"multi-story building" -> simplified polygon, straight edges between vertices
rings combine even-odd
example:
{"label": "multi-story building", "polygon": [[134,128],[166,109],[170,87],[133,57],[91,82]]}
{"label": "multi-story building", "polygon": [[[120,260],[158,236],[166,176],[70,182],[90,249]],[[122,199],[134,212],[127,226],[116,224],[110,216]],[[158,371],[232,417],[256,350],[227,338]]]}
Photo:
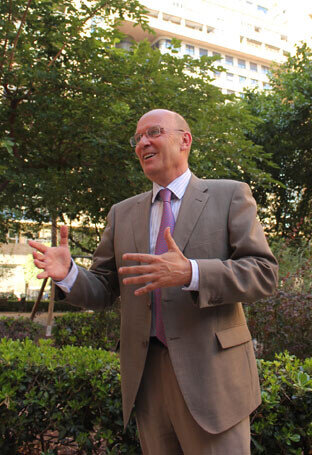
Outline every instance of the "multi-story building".
{"label": "multi-story building", "polygon": [[123,23],[121,29],[128,37],[120,43],[120,47],[130,47],[133,41],[139,41],[146,39],[163,52],[167,52],[170,47],[172,37],[181,40],[180,55],[186,54],[198,58],[204,55],[211,56],[216,55],[220,57],[219,64],[225,68],[224,72],[216,72],[214,84],[221,88],[224,93],[232,93],[241,94],[244,87],[257,87],[261,89],[270,89],[267,74],[272,62],[282,62],[288,54],[294,52],[294,44],[302,40],[309,40],[312,28],[312,2],[308,0],[299,0],[295,3],[289,0],[141,0],[147,11],[150,27],[154,30],[155,35],[150,34],[139,27],[134,27],[130,20]]}

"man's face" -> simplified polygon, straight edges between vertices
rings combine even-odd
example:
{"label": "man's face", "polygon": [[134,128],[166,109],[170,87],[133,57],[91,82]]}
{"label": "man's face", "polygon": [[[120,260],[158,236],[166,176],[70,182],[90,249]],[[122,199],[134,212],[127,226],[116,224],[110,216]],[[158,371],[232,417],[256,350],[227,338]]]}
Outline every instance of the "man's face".
{"label": "man's face", "polygon": [[[144,115],[138,122],[136,133],[144,134],[134,150],[140,161],[141,166],[147,178],[163,186],[167,186],[173,180],[186,171],[188,165],[187,160],[188,153],[185,149],[183,139],[183,132],[177,130],[178,128],[174,116],[167,112],[157,111],[153,111]],[[160,126],[164,131],[160,136],[152,138],[145,135],[147,129],[156,126]]]}

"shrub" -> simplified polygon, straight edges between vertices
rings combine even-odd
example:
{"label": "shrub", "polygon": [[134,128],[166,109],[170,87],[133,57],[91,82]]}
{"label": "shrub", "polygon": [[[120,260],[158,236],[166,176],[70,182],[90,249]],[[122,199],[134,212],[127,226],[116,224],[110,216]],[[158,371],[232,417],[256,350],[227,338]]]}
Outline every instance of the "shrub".
{"label": "shrub", "polygon": [[275,361],[258,361],[261,386],[262,404],[251,416],[251,425],[253,449],[252,454],[288,455],[292,454],[299,455],[311,455],[312,433],[312,358],[307,359],[303,362],[286,352],[276,356]]}
{"label": "shrub", "polygon": [[282,291],[278,291],[274,296],[257,302],[247,307],[247,311],[248,325],[253,337],[256,341],[255,348],[257,357],[270,360],[274,359],[275,353],[286,350],[302,359],[308,357],[312,357],[312,339],[311,335],[312,319],[312,294],[291,293]]}
{"label": "shrub", "polygon": [[87,313],[69,313],[65,314],[60,317],[56,317],[52,331],[55,346],[61,347],[67,344],[77,346],[88,346],[94,348],[101,348],[111,350],[115,350],[119,337],[119,333],[120,321],[119,312],[117,308],[101,312]]}
{"label": "shrub", "polygon": [[[133,418],[125,431],[123,431],[121,404],[119,360],[115,353],[83,347],[67,346],[61,349],[53,347],[50,340],[41,340],[39,347],[27,339],[23,342],[3,339],[0,343],[0,455],[16,455],[22,453],[35,454],[38,447],[47,453],[61,443],[63,447],[71,447],[74,453],[95,454],[119,454],[136,455],[141,453]],[[310,454],[312,438],[312,357],[303,362],[287,353],[278,355],[274,361],[258,360],[263,404],[251,415],[252,455],[306,455]]]}
{"label": "shrub", "polygon": [[312,282],[311,278],[312,256],[311,243],[295,237],[290,239],[276,241],[273,245],[273,250],[278,260],[280,268],[280,278],[278,292],[271,297],[246,306],[246,311],[249,327],[253,336],[256,340],[256,354],[258,358],[274,359],[275,353],[287,350],[291,353],[301,358],[312,357],[312,339],[311,335],[312,319]]}
{"label": "shrub", "polygon": [[0,338],[10,338],[14,340],[22,340],[26,338],[29,338],[33,340],[37,340],[44,335],[44,330],[43,326],[26,318],[21,317],[17,318],[5,317],[0,317]]}
{"label": "shrub", "polygon": [[70,447],[78,453],[93,454],[136,454],[140,453],[134,420],[132,420],[127,430],[123,432],[120,385],[119,360],[116,354],[103,350],[69,346],[59,349],[52,347],[50,340],[41,340],[39,347],[27,338],[24,342],[1,339],[0,347],[0,455],[16,455],[22,453],[36,453],[39,446],[41,451],[53,450],[59,442],[64,447]]}
{"label": "shrub", "polygon": [[[34,304],[34,302],[28,301],[24,302],[24,301],[9,300],[3,299],[0,302],[0,312],[31,312]],[[54,312],[68,312],[81,311],[81,308],[72,306],[68,304],[60,302],[54,302]],[[48,308],[49,302],[45,301],[41,301],[38,306],[38,312],[47,312]]]}

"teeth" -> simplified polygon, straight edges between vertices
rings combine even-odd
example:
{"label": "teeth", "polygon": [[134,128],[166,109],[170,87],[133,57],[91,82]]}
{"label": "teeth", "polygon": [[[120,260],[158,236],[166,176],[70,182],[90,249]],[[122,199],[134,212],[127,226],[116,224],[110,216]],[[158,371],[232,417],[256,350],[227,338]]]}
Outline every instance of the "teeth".
{"label": "teeth", "polygon": [[149,154],[144,156],[144,160],[148,159],[154,156],[156,154],[151,153],[153,154]]}

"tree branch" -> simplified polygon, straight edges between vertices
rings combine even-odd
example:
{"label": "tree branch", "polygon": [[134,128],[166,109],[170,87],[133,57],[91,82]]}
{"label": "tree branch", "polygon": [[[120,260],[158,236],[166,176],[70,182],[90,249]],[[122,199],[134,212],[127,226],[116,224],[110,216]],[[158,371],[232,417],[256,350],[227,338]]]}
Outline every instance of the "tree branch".
{"label": "tree branch", "polygon": [[23,27],[25,23],[28,11],[29,8],[32,1],[33,0],[28,0],[28,2],[24,13],[16,36],[13,44],[13,48],[11,53],[9,65],[9,70],[11,70],[14,60],[15,49],[16,49],[19,38]]}
{"label": "tree branch", "polygon": [[79,241],[75,240],[70,232],[69,231],[69,235],[68,236],[71,241],[75,246],[79,248],[85,253],[91,254],[92,255],[93,253],[94,252],[88,249],[83,246],[82,245]]}
{"label": "tree branch", "polygon": [[[63,45],[61,48],[50,62],[49,61],[48,68],[49,68],[54,64],[56,60],[60,55],[68,43],[66,42],[65,41]],[[101,5],[93,11],[92,14],[87,17],[82,23],[80,29],[84,26],[86,22],[92,18],[99,10],[103,8],[103,5]]]}
{"label": "tree branch", "polygon": [[[1,72],[5,61],[6,52],[8,41],[8,37],[6,37],[4,43],[3,47],[3,51],[2,60],[0,66],[0,70]],[[8,23],[10,23],[12,18],[12,0],[10,0],[9,5],[9,10]]]}

